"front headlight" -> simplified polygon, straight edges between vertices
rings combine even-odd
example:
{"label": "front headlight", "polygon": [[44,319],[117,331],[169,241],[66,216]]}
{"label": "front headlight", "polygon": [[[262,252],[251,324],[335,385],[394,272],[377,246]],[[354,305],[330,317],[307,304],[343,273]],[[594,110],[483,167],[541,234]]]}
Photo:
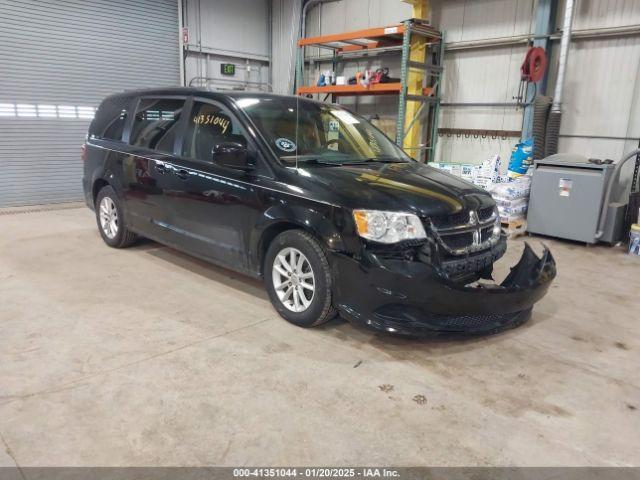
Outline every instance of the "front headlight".
{"label": "front headlight", "polygon": [[405,240],[426,239],[426,233],[420,219],[415,215],[411,213],[381,211],[373,210],[354,210],[353,214],[357,229],[358,234],[363,238],[377,242],[386,244],[395,243]]}

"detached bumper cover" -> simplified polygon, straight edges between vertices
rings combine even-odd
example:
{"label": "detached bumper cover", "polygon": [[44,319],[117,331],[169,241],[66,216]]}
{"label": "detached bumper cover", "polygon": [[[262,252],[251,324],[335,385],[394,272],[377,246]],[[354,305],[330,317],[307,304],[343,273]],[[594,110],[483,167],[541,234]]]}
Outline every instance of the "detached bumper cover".
{"label": "detached bumper cover", "polygon": [[539,259],[527,243],[521,258],[501,284],[481,284],[477,286],[462,285],[451,280],[444,270],[418,261],[382,260],[375,255],[367,254],[360,261],[346,255],[334,254],[332,258],[335,290],[335,303],[342,316],[353,322],[359,323],[387,332],[407,335],[468,334],[490,334],[522,324],[529,318],[533,305],[543,297],[556,274],[556,264],[547,247]]}

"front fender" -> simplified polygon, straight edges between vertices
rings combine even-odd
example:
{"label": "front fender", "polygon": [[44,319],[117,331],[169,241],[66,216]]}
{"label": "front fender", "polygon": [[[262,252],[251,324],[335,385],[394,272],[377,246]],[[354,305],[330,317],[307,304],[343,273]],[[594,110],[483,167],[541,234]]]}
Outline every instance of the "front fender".
{"label": "front fender", "polygon": [[250,238],[250,249],[253,265],[260,266],[262,255],[269,243],[277,233],[291,226],[299,227],[312,233],[322,242],[325,247],[331,251],[349,251],[348,243],[345,239],[345,233],[349,229],[349,225],[345,218],[345,211],[339,207],[320,205],[304,205],[287,203],[283,202],[269,207],[261,216],[252,230]]}

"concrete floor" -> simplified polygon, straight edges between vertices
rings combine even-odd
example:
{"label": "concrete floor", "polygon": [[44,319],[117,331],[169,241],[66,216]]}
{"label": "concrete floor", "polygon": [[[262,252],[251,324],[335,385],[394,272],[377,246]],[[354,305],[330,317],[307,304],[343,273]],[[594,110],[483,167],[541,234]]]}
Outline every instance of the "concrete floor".
{"label": "concrete floor", "polygon": [[[640,321],[639,260],[614,249],[548,241],[560,267],[558,279],[525,326],[498,336],[464,341],[411,341],[368,333],[338,320],[318,329],[305,330],[289,325],[274,313],[261,284],[150,242],[122,251],[104,246],[89,209],[74,209],[0,215],[0,442],[0,466],[141,465],[340,465],[640,465]],[[523,244],[514,240],[508,259],[515,260]]]}

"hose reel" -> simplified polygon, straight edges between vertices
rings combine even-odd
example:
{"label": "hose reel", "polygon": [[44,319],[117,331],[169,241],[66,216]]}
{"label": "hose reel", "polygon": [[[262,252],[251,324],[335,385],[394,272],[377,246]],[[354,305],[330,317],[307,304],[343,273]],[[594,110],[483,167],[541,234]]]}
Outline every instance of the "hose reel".
{"label": "hose reel", "polygon": [[524,106],[531,104],[535,99],[537,92],[537,88],[535,88],[533,97],[529,101],[526,97],[530,82],[534,85],[543,79],[547,68],[547,57],[544,48],[530,46],[525,56],[525,58],[520,68],[521,76],[520,83],[517,96],[513,98],[521,105]]}
{"label": "hose reel", "polygon": [[526,53],[524,61],[521,66],[521,81],[536,83],[543,79],[547,66],[547,57],[544,49],[540,47],[530,47]]}

